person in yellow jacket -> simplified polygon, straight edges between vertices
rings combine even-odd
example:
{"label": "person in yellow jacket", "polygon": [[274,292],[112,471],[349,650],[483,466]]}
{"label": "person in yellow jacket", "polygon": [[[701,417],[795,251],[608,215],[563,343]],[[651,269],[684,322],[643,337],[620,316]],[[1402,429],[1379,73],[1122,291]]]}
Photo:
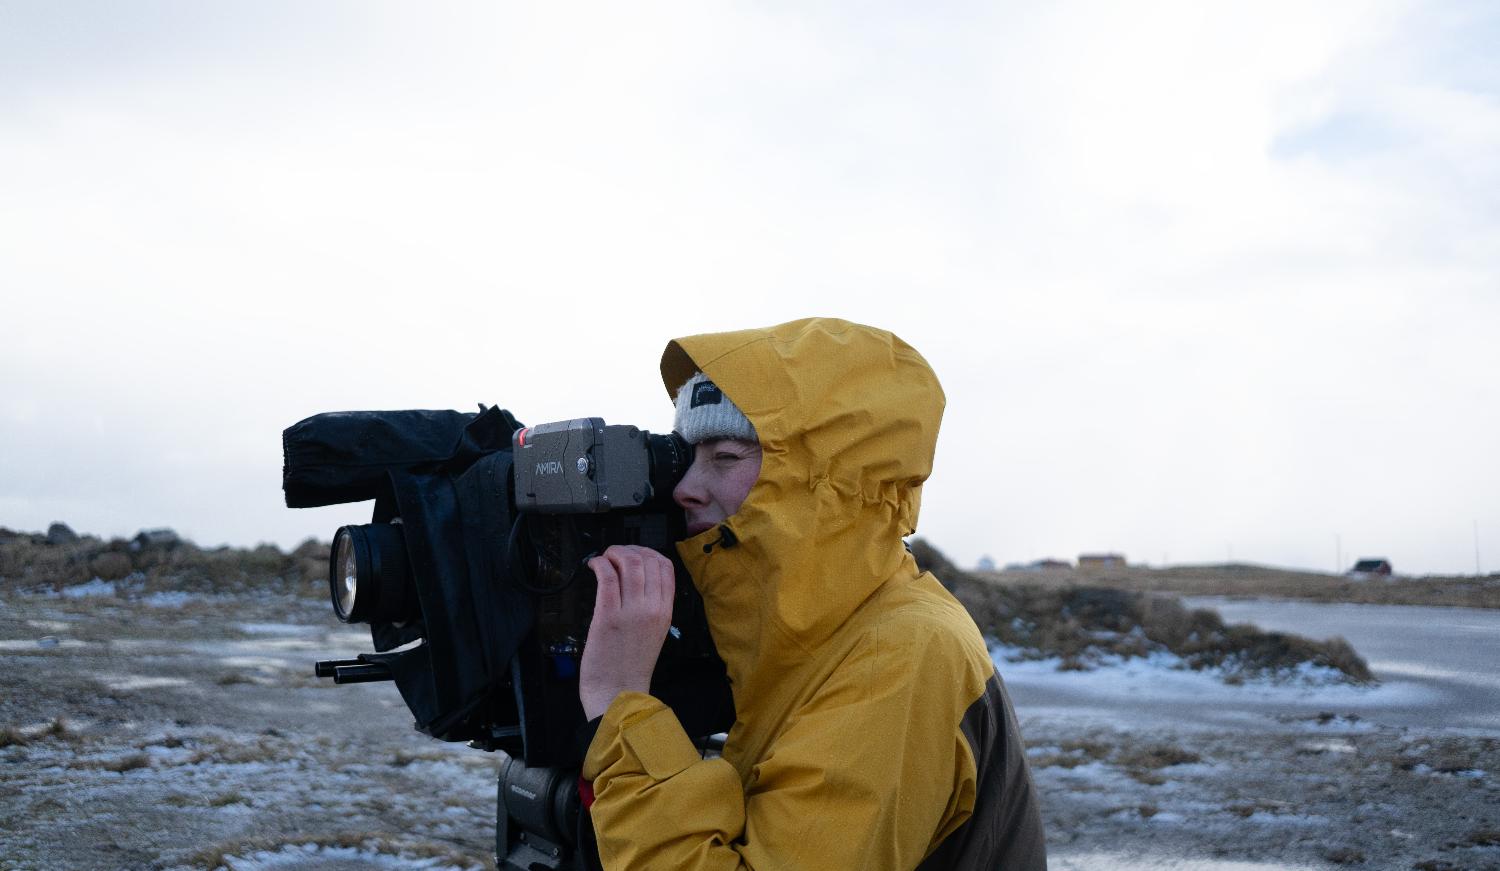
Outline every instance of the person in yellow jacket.
{"label": "person in yellow jacket", "polygon": [[710,629],[731,681],[736,717],[720,758],[703,758],[668,707],[648,693],[651,673],[670,622],[674,578],[670,561],[647,549],[615,546],[590,562],[599,580],[596,609],[581,667],[580,696],[588,718],[600,718],[581,773],[593,786],[592,820],[604,869],[779,869],[897,871],[944,869],[1045,869],[1046,857],[1038,806],[1013,710],[980,633],[962,606],[929,574],[920,572],[902,540],[915,530],[922,484],[930,473],[945,398],[933,371],[915,350],[888,332],[834,319],[808,319],[764,329],[686,337],[669,343],[660,364],[665,386],[677,404],[677,428],[696,449],[693,464],[674,495],[687,514],[690,536],[678,549],[705,603]]}

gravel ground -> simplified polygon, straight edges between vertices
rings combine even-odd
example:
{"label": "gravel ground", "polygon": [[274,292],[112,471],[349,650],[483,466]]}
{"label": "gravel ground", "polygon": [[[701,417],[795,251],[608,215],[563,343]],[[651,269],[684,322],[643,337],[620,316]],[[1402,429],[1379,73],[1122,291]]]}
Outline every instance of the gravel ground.
{"label": "gravel ground", "polygon": [[[126,601],[102,584],[75,596],[6,594],[0,598],[0,867],[7,869],[249,869],[490,868],[497,756],[431,740],[412,730],[410,717],[389,684],[338,687],[311,677],[311,662],[366,650],[365,634],[334,624],[324,602],[270,597],[160,595]],[[1020,707],[1041,794],[1054,869],[1193,869],[1327,868],[1500,869],[1500,735],[1394,728],[1339,714],[1264,720],[1239,731],[1114,721]]]}

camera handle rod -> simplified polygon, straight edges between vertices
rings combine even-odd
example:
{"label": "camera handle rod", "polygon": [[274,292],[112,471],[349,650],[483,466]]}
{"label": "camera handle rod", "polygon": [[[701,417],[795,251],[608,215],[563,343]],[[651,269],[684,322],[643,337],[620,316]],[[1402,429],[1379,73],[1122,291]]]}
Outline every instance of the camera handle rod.
{"label": "camera handle rod", "polygon": [[390,668],[384,663],[370,662],[357,660],[338,660],[318,661],[315,665],[315,674],[319,677],[333,677],[335,684],[359,683],[392,680],[394,676]]}
{"label": "camera handle rod", "polygon": [[315,662],[315,675],[320,678],[327,678],[335,676],[335,669],[340,666],[350,666],[362,664],[363,660],[353,659],[348,660],[323,660]]}
{"label": "camera handle rod", "polygon": [[382,663],[363,663],[359,665],[335,667],[334,684],[358,683],[393,680],[394,675],[389,667]]}

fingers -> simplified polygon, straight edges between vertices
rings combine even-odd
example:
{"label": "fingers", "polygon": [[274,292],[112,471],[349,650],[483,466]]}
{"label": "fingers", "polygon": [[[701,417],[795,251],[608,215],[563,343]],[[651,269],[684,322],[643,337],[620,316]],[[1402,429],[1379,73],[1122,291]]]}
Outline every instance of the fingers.
{"label": "fingers", "polygon": [[621,609],[621,594],[619,577],[615,567],[610,560],[602,556],[595,556],[586,563],[596,576],[596,591],[595,614],[614,614]]}
{"label": "fingers", "polygon": [[589,719],[600,715],[619,693],[627,691],[650,692],[652,675],[670,625],[675,584],[673,562],[655,551],[635,546],[614,546],[587,562],[597,579],[596,605],[580,664],[579,698]]}
{"label": "fingers", "polygon": [[660,610],[664,610],[667,614],[671,614],[673,597],[675,592],[675,569],[669,560],[663,558],[655,563],[657,569],[652,582],[648,583],[647,598]]}
{"label": "fingers", "polygon": [[643,557],[641,547],[613,546],[606,550],[606,555],[615,566],[619,573],[622,606],[631,607],[640,605],[644,597],[646,573],[646,561]]}
{"label": "fingers", "polygon": [[[607,604],[626,609],[637,608],[659,612],[665,605],[669,611],[675,588],[675,572],[671,561],[656,551],[644,547],[627,545],[614,545],[588,563],[599,579],[601,591],[596,600],[596,606]],[[603,588],[606,584],[606,572],[612,598],[606,603]]]}

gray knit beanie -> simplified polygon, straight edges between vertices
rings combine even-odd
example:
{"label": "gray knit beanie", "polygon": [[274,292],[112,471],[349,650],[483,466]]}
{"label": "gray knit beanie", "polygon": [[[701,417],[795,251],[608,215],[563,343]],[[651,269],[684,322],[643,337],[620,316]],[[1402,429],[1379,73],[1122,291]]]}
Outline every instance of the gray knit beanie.
{"label": "gray knit beanie", "polygon": [[697,372],[677,392],[674,428],[690,445],[715,438],[731,438],[754,442],[758,440],[754,426],[733,402],[711,381],[701,372]]}

